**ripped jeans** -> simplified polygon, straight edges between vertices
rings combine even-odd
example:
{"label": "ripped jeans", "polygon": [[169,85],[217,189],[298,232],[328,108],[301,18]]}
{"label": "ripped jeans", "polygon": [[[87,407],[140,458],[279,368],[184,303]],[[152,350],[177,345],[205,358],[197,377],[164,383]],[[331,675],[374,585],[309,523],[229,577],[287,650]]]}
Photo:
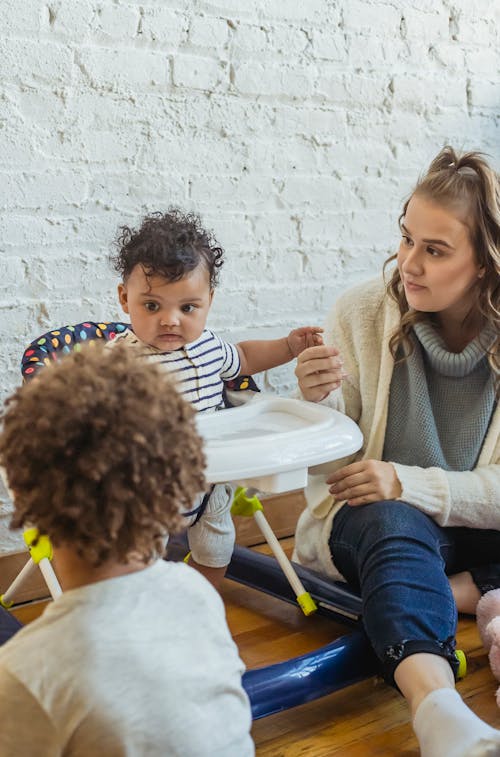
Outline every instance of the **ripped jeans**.
{"label": "ripped jeans", "polygon": [[439,655],[447,659],[456,674],[459,662],[454,654],[457,612],[447,576],[469,570],[481,593],[500,587],[500,531],[456,527],[442,528],[423,512],[405,502],[388,500],[355,507],[344,505],[334,518],[329,543],[334,563],[351,587],[360,593],[363,601],[363,621],[366,632],[381,664],[384,678],[394,685],[394,671],[401,661],[412,654],[423,652]]}

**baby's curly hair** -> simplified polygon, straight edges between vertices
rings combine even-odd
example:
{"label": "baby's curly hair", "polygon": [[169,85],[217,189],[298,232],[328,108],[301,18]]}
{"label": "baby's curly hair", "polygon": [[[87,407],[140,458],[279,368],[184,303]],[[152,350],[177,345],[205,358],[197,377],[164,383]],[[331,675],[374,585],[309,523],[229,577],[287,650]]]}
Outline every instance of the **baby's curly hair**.
{"label": "baby's curly hair", "polygon": [[126,346],[118,345],[112,351],[99,346],[88,347],[41,371],[36,380],[17,389],[7,402],[1,415],[3,426],[0,436],[0,464],[4,466],[15,501],[11,529],[33,524],[57,545],[69,543],[82,558],[96,567],[111,559],[124,563],[134,555],[146,563],[162,552],[164,535],[180,530],[186,522],[181,513],[190,509],[197,494],[207,489],[204,474],[205,459],[201,439],[196,431],[194,410],[179,394],[161,368],[139,360]]}
{"label": "baby's curly hair", "polygon": [[147,276],[159,275],[171,282],[178,281],[193,270],[201,263],[205,265],[209,274],[211,290],[218,284],[219,270],[223,263],[223,250],[218,244],[211,233],[203,229],[200,217],[192,213],[184,213],[176,208],[171,208],[167,213],[155,212],[144,218],[139,229],[122,226],[118,238],[114,244],[116,252],[110,256],[112,264],[125,282],[136,265],[141,265]]}

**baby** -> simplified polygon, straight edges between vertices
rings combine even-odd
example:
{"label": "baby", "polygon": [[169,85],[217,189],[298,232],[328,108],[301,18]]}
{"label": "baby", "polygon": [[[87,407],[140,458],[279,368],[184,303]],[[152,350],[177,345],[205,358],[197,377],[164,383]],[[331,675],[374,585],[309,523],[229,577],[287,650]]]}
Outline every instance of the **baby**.
{"label": "baby", "polygon": [[[198,411],[212,412],[223,407],[223,382],[241,375],[251,375],[286,363],[293,359],[307,346],[321,343],[321,328],[308,326],[292,330],[286,337],[272,340],[254,340],[230,344],[205,327],[223,259],[223,251],[209,232],[203,230],[199,217],[174,209],[165,214],[156,213],[146,217],[138,230],[122,227],[113,261],[116,270],[122,278],[117,290],[121,307],[130,317],[131,327],[110,343],[111,347],[119,343],[127,344],[146,360],[160,364],[174,375],[180,392]],[[217,586],[222,578],[234,547],[234,528],[230,514],[232,491],[228,485],[217,485],[205,500],[203,518],[200,510],[192,515],[197,520],[188,531],[191,563]]]}

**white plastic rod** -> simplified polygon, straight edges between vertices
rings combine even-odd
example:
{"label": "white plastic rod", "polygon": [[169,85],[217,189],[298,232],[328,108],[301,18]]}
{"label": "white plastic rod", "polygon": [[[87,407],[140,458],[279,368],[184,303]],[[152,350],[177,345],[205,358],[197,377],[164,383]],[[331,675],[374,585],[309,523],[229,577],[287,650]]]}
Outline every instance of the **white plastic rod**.
{"label": "white plastic rod", "polygon": [[41,571],[51,595],[54,600],[62,594],[62,590],[50,561],[48,558],[42,558],[39,563],[39,567]]}
{"label": "white plastic rod", "polygon": [[3,595],[3,601],[5,605],[7,605],[12,602],[18,589],[20,588],[23,583],[36,567],[36,565],[30,557],[20,572]]}
{"label": "white plastic rod", "polygon": [[297,597],[307,592],[303,585],[280,544],[268,522],[261,510],[258,510],[253,514],[256,522],[279,564]]}

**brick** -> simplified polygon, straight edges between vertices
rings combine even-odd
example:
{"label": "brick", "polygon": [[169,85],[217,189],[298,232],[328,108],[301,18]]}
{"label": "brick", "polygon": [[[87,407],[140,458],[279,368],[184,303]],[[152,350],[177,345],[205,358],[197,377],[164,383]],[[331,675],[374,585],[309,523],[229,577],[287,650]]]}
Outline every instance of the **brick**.
{"label": "brick", "polygon": [[2,173],[1,178],[4,197],[2,207],[6,209],[17,208],[38,208],[42,206],[49,208],[80,204],[86,195],[86,180],[76,172],[70,171],[61,171],[53,173]]}
{"label": "brick", "polygon": [[471,107],[486,108],[496,110],[498,115],[498,107],[500,90],[500,86],[498,80],[494,81],[490,80],[477,80],[471,82],[469,87],[470,95],[470,103]]}
{"label": "brick", "polygon": [[168,60],[159,52],[134,48],[126,49],[106,49],[93,46],[80,48],[76,58],[82,84],[100,90],[109,92],[134,91],[139,92],[155,90],[165,91],[169,74]]}
{"label": "brick", "polygon": [[181,87],[203,90],[211,90],[217,88],[222,85],[226,85],[229,81],[228,69],[225,63],[213,58],[190,55],[179,55],[175,58],[173,70],[173,81],[176,86]]}
{"label": "brick", "polygon": [[393,36],[397,36],[400,32],[401,17],[402,13],[396,8],[388,4],[379,2],[375,3],[366,2],[366,0],[351,0],[344,5],[342,16],[343,24],[346,30],[355,30],[371,36],[382,35],[386,40],[390,40]]}
{"label": "brick", "polygon": [[276,65],[269,65],[255,61],[242,61],[235,68],[234,80],[235,86],[238,91],[246,94],[281,95],[288,97],[309,97],[313,91],[314,78],[315,72],[304,66]]}
{"label": "brick", "polygon": [[5,38],[18,35],[22,32],[23,37],[34,37],[39,34],[41,23],[41,16],[39,3],[35,0],[25,0],[22,3],[17,0],[2,0],[2,36]]}
{"label": "brick", "polygon": [[170,48],[175,50],[180,45],[186,41],[189,25],[188,17],[184,13],[180,13],[171,8],[161,6],[153,7],[143,7],[141,3],[142,13],[140,29],[141,36],[146,40],[156,44]]}
{"label": "brick", "polygon": [[78,2],[70,3],[63,0],[53,0],[45,6],[44,22],[45,30],[61,39],[82,40],[88,38],[91,32],[95,9],[95,3],[90,0],[78,0]]}
{"label": "brick", "polygon": [[69,47],[64,44],[39,42],[13,38],[0,40],[0,64],[3,80],[33,86],[41,82],[55,84],[70,84],[73,62],[73,56]]}
{"label": "brick", "polygon": [[133,7],[115,4],[103,4],[98,6],[97,11],[92,22],[92,37],[97,37],[105,41],[114,40],[120,41],[121,45],[126,40],[131,40],[139,36],[141,32],[141,15],[139,9]]}
{"label": "brick", "polygon": [[192,17],[189,28],[188,39],[189,43],[194,46],[204,48],[219,48],[224,46],[228,40],[230,28],[225,18],[217,18],[206,16],[197,16]]}
{"label": "brick", "polygon": [[233,36],[234,40],[233,42],[236,53],[249,53],[253,55],[266,52],[269,48],[269,30],[263,25],[248,24],[240,20],[234,24]]}

